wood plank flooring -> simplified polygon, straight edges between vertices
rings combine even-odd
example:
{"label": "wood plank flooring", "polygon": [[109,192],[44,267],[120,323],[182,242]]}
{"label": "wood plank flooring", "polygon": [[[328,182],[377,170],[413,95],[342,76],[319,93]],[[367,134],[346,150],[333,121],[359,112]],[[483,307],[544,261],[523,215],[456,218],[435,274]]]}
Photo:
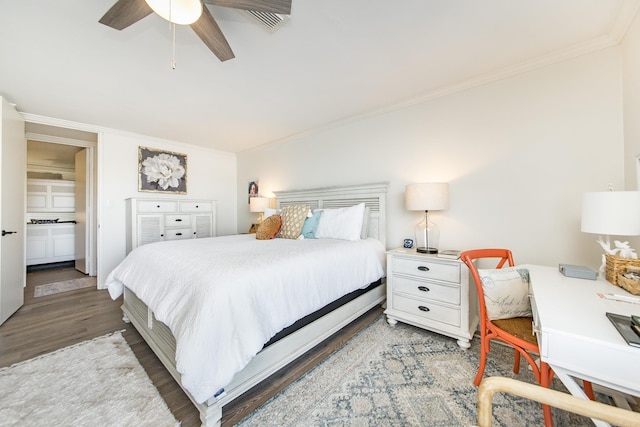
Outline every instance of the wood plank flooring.
{"label": "wood plank flooring", "polygon": [[[2,367],[118,330],[126,330],[123,334],[133,351],[182,427],[200,426],[198,411],[134,328],[122,321],[121,300],[112,301],[106,290],[87,288],[34,298],[34,288],[38,285],[85,276],[73,268],[28,272],[24,306],[5,322],[0,328],[0,367]],[[306,354],[295,362],[243,395],[223,410],[222,426],[232,426],[339,348],[359,331],[368,325],[383,312],[379,307],[372,310],[350,325]]]}

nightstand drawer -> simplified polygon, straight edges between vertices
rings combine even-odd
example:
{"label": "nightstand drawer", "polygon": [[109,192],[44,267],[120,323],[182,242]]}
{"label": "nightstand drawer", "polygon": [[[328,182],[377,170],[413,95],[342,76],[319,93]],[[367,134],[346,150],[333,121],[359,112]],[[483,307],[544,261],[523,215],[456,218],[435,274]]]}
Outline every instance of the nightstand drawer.
{"label": "nightstand drawer", "polygon": [[182,226],[187,227],[191,225],[191,215],[177,215],[171,214],[169,215],[165,215],[165,226],[171,227],[176,226]]}
{"label": "nightstand drawer", "polygon": [[181,229],[177,229],[165,230],[165,239],[167,240],[171,240],[188,239],[192,237],[192,230],[189,228],[179,228]]}
{"label": "nightstand drawer", "polygon": [[460,326],[460,310],[455,308],[447,307],[434,303],[413,299],[398,295],[394,293],[393,298],[393,309],[405,312],[417,316],[456,326]]}
{"label": "nightstand drawer", "polygon": [[449,286],[431,282],[426,282],[418,280],[414,280],[400,276],[395,276],[393,284],[393,288],[394,292],[406,293],[418,297],[431,299],[457,305],[460,305],[460,285],[455,285]]}
{"label": "nightstand drawer", "polygon": [[410,275],[427,279],[433,279],[455,283],[460,283],[460,265],[457,263],[452,263],[434,262],[427,259],[423,260],[394,257],[392,269],[394,273]]}

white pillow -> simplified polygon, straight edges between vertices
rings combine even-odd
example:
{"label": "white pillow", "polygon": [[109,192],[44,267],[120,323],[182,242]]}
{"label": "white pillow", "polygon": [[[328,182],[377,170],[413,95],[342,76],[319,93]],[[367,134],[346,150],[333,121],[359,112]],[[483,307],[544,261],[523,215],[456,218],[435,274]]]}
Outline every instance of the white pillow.
{"label": "white pillow", "polygon": [[276,209],[268,208],[266,208],[263,215],[263,220],[275,214],[281,213],[280,212],[280,210]]}
{"label": "white pillow", "polygon": [[485,304],[488,318],[491,320],[504,319],[518,317],[530,317],[532,314],[529,296],[529,272],[525,267],[507,267],[499,269],[477,269],[481,279],[485,298]]}
{"label": "white pillow", "polygon": [[356,241],[361,239],[365,204],[361,203],[351,207],[332,209],[321,209],[322,213],[318,225],[316,236],[317,239],[338,239]]}
{"label": "white pillow", "polygon": [[370,209],[369,207],[365,207],[363,215],[363,220],[361,232],[361,239],[365,239],[368,237],[369,225]]}

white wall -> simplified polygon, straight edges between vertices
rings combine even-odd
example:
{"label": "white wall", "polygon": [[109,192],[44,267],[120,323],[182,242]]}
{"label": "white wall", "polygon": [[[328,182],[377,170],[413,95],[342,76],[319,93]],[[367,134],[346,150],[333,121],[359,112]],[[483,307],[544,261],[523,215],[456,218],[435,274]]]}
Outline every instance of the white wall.
{"label": "white wall", "polygon": [[[111,271],[126,255],[126,209],[125,198],[155,198],[208,199],[217,201],[217,235],[235,234],[237,228],[236,195],[236,158],[235,154],[138,135],[106,131],[100,133],[98,148],[98,180],[99,184],[98,205],[99,234],[98,239],[98,283],[102,285]],[[183,153],[187,155],[187,195],[171,195],[138,191],[138,146]]]}
{"label": "white wall", "polygon": [[441,248],[507,247],[513,250],[517,262],[556,265],[561,262],[582,264],[598,268],[600,251],[593,236],[580,233],[581,195],[587,191],[605,190],[610,182],[618,189],[623,185],[622,77],[620,47],[614,47],[402,109],[371,116],[294,140],[238,155],[238,229],[247,228],[253,218],[246,204],[246,184],[259,178],[263,195],[271,196],[271,191],[389,181],[388,247],[400,246],[403,238],[412,237],[414,225],[422,214],[404,210],[404,185],[415,182],[446,181],[450,183],[450,209],[432,215],[441,228]]}
{"label": "white wall", "polygon": [[[637,14],[622,43],[623,83],[624,134],[625,146],[624,158],[625,166],[625,190],[639,190],[638,181],[640,177],[638,173],[639,161],[635,157],[640,155],[640,14]],[[640,251],[640,237],[632,237],[628,238],[632,248]]]}
{"label": "white wall", "polygon": [[632,190],[636,189],[640,190],[637,185],[636,162],[635,156],[640,155],[640,15],[637,15],[634,20],[623,41],[622,46],[623,57],[624,111],[625,161],[626,166],[625,180],[627,189]]}

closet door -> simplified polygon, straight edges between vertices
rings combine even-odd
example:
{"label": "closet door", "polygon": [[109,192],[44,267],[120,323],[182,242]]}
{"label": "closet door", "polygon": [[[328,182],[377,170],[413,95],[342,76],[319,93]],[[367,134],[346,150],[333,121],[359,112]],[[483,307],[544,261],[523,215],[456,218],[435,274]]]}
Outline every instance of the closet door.
{"label": "closet door", "polygon": [[0,325],[24,304],[24,288],[26,279],[25,252],[26,229],[25,212],[26,182],[26,143],[24,127],[24,121],[19,113],[4,98],[0,97],[1,120],[0,125],[0,165],[1,169],[0,178],[0,203],[2,235],[0,239]]}

